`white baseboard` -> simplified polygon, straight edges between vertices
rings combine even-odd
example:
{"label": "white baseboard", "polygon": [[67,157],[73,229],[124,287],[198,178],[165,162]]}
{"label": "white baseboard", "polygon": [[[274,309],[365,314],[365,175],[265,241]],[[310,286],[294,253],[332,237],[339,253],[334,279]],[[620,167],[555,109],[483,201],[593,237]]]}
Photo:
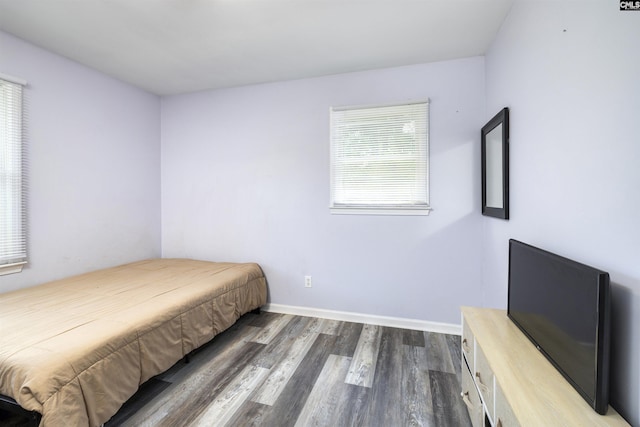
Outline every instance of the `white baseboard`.
{"label": "white baseboard", "polygon": [[461,325],[436,322],[412,319],[382,316],[358,313],[338,311],[308,307],[293,306],[278,304],[268,303],[260,309],[265,311],[279,313],[322,318],[334,320],[345,321],[398,328],[443,333],[457,335],[461,335]]}

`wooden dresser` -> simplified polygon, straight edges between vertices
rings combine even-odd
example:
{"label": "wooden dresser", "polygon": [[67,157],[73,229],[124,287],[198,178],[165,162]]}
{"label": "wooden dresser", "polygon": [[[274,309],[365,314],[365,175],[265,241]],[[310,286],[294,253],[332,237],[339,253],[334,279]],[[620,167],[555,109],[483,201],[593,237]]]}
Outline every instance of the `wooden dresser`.
{"label": "wooden dresser", "polygon": [[605,416],[597,414],[555,368],[535,347],[508,317],[505,310],[462,307],[462,397],[468,408],[473,427],[488,426],[500,427],[521,426],[581,426],[630,426],[611,406]]}

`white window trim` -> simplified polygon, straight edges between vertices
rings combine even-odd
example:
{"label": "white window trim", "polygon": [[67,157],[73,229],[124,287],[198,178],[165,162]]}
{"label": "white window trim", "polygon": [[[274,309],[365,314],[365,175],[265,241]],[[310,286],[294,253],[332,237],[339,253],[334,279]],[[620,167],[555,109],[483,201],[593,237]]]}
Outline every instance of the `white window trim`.
{"label": "white window trim", "polygon": [[[433,209],[430,204],[430,158],[429,154],[430,148],[430,101],[428,97],[424,99],[414,100],[406,102],[400,102],[380,104],[364,105],[356,105],[336,107],[331,107],[330,112],[356,109],[375,108],[379,108],[393,106],[419,104],[427,104],[426,131],[426,143],[427,181],[426,186],[427,204],[414,207],[405,206],[397,207],[390,206],[386,207],[372,205],[366,206],[343,204],[345,205],[336,204],[333,199],[332,189],[334,185],[334,175],[333,170],[330,170],[330,202],[329,209],[331,214],[348,215],[383,215],[406,216],[428,216]],[[330,153],[330,168],[333,168],[333,161]],[[330,140],[330,151],[333,143]]]}
{"label": "white window trim", "polygon": [[24,265],[28,264],[27,263],[26,261],[12,264],[8,264],[0,266],[0,276],[5,275],[13,274],[16,273],[20,273],[23,269]]}
{"label": "white window trim", "polygon": [[0,79],[24,86],[28,85],[27,84],[27,81],[23,79],[5,74],[4,73],[0,73]]}
{"label": "white window trim", "polygon": [[[0,265],[0,276],[17,273],[21,272],[27,263],[26,257],[25,260],[6,264]],[[10,83],[16,84],[24,87],[27,85],[27,81],[23,79],[12,76],[2,73],[0,73],[0,79]],[[23,152],[22,156],[27,155],[24,151],[25,137],[24,139],[25,117],[24,110],[25,106],[24,95],[24,91],[23,89],[22,111],[20,112],[21,118],[21,126],[23,130],[22,136]],[[26,174],[25,167],[25,161],[23,159],[23,170],[22,172],[23,178]],[[23,220],[24,222],[27,217],[26,213],[22,213]],[[23,194],[21,199],[25,200],[25,195]],[[22,192],[27,191],[23,187]],[[23,227],[27,226],[23,222]],[[26,235],[24,237],[26,240]]]}

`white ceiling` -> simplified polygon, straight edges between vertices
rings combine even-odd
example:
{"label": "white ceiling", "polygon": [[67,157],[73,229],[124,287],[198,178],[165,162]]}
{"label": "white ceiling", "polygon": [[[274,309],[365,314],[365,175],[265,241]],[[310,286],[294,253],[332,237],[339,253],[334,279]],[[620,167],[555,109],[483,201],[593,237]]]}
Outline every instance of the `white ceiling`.
{"label": "white ceiling", "polygon": [[35,44],[156,94],[162,95],[275,81],[287,80],[484,55],[510,8],[514,0],[0,0],[0,29]]}

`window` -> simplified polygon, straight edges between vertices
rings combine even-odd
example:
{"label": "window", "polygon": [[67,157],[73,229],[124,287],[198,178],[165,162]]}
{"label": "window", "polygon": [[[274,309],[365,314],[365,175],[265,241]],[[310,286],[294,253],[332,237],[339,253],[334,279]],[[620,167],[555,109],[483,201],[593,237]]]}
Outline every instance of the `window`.
{"label": "window", "polygon": [[428,156],[428,125],[429,103],[425,101],[407,104],[365,107],[344,107],[331,109],[331,146],[330,150],[331,200],[331,213],[342,213],[427,215],[430,210],[428,188],[429,167]]}
{"label": "window", "polygon": [[26,210],[24,192],[24,167],[23,148],[24,144],[23,101],[22,89],[25,82],[0,74],[0,275],[19,272],[26,262]]}

